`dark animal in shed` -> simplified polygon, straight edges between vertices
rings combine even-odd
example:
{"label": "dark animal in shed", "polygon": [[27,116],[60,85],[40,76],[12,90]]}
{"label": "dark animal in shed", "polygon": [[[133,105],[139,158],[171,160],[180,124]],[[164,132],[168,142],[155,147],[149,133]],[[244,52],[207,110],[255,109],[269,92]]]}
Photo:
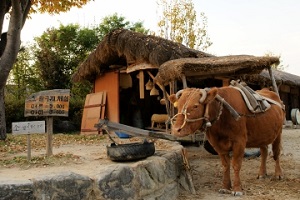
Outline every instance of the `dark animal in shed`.
{"label": "dark animal in shed", "polygon": [[[243,194],[240,177],[240,172],[245,148],[249,148],[256,147],[260,148],[261,154],[261,163],[258,175],[258,178],[265,177],[267,173],[266,164],[268,153],[268,144],[272,144],[273,157],[275,161],[275,175],[279,180],[284,176],[281,168],[279,159],[281,147],[281,141],[282,127],[284,122],[285,116],[284,106],[276,93],[265,89],[256,92],[271,101],[269,109],[264,112],[254,113],[250,112],[246,105],[241,94],[238,90],[228,86],[219,88],[214,87],[209,90],[193,88],[187,88],[179,91],[175,94],[170,95],[170,101],[177,107],[178,113],[172,118],[172,126],[171,133],[179,137],[192,134],[197,130],[205,131],[207,139],[211,144],[218,154],[221,160],[223,167],[223,186],[219,192],[222,193],[231,193],[238,196]],[[232,186],[230,175],[230,164],[234,171],[234,180]],[[236,120],[232,114],[232,109],[239,115]],[[232,164],[231,162],[230,152],[232,152]]]}

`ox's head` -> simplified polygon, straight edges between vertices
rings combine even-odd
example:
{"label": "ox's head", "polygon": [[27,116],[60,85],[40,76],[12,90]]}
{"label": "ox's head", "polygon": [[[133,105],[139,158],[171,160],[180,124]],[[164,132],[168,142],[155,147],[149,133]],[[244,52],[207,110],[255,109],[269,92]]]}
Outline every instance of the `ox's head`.
{"label": "ox's head", "polygon": [[178,109],[178,113],[172,118],[172,129],[171,131],[173,135],[181,137],[191,134],[198,130],[202,127],[203,123],[206,123],[208,118],[206,109],[208,104],[216,97],[217,93],[217,88],[210,89],[209,91],[204,89],[188,88],[179,91],[175,94],[170,95],[169,99],[174,105]]}

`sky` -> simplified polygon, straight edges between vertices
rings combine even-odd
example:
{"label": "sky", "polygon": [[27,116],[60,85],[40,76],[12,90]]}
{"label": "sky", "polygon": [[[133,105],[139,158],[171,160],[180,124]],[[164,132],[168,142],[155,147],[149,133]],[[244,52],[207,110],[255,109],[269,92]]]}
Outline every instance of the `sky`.
{"label": "sky", "polygon": [[[193,0],[196,12],[200,16],[200,12],[204,12],[207,18],[208,25],[207,29],[208,35],[213,43],[206,52],[219,56],[247,54],[245,55],[264,56],[267,54],[271,54],[275,56],[280,56],[281,63],[284,67],[284,71],[300,76],[300,0]],[[131,22],[143,21],[144,27],[153,31],[157,31],[157,23],[159,18],[157,0],[96,0],[79,9],[73,8],[69,12],[51,16],[47,14],[42,14],[33,15],[31,20],[28,18],[22,31],[21,38],[23,42],[32,42],[34,37],[39,36],[48,28],[53,27],[59,27],[60,23],[66,25],[72,23],[79,24],[85,27],[89,27],[100,24],[103,18],[109,15],[116,13]]]}

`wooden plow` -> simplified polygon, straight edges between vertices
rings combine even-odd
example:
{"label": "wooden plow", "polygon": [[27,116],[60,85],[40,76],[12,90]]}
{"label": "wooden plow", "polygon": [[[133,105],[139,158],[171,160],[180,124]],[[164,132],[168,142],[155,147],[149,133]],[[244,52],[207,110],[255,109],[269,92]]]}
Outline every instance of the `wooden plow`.
{"label": "wooden plow", "polygon": [[108,132],[108,133],[112,131],[115,132],[123,132],[131,136],[136,137],[154,138],[158,139],[162,139],[172,141],[179,141],[202,142],[204,138],[204,134],[199,133],[197,134],[193,134],[188,136],[182,137],[177,137],[168,133],[160,131],[147,130],[134,127],[114,122],[112,122],[106,119],[101,119],[100,118],[99,123],[95,124],[95,127],[99,130],[103,129]]}

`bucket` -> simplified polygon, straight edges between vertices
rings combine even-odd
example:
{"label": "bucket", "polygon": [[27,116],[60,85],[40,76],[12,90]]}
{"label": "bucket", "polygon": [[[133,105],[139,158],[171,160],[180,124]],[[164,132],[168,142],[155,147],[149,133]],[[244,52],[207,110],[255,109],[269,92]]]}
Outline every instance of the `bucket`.
{"label": "bucket", "polygon": [[116,135],[120,138],[130,138],[130,135],[126,134],[127,133],[119,132],[115,131]]}
{"label": "bucket", "polygon": [[296,125],[300,124],[300,113],[298,108],[293,108],[291,111],[291,119],[294,125],[295,124]]}

